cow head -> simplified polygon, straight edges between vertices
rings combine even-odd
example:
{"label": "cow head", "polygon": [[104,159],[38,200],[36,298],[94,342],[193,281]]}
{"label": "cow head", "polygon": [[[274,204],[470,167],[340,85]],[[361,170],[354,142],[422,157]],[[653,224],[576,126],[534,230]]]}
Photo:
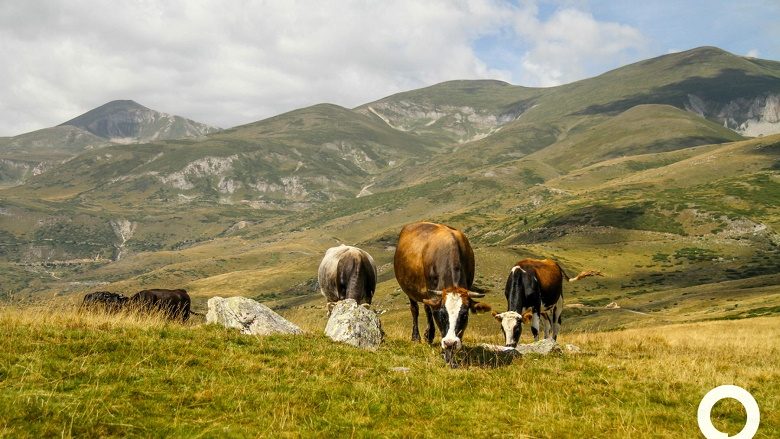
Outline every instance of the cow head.
{"label": "cow head", "polygon": [[469,310],[473,313],[486,312],[491,310],[489,305],[475,301],[474,298],[484,297],[484,294],[473,292],[461,287],[448,287],[441,291],[428,291],[438,297],[423,300],[423,303],[431,307],[434,311],[434,315],[439,325],[442,335],[441,344],[445,359],[450,366],[455,367],[454,355],[462,346],[462,336],[468,324]]}
{"label": "cow head", "polygon": [[530,309],[521,314],[513,311],[508,311],[501,313],[493,313],[494,318],[501,324],[501,328],[505,338],[505,346],[510,347],[516,347],[520,340],[522,328],[522,325],[530,323],[533,315]]}
{"label": "cow head", "polygon": [[505,338],[505,346],[510,347],[516,347],[520,339],[522,327],[521,323],[522,317],[519,313],[512,311],[507,311],[502,313],[493,313],[494,318],[501,324],[501,328]]}

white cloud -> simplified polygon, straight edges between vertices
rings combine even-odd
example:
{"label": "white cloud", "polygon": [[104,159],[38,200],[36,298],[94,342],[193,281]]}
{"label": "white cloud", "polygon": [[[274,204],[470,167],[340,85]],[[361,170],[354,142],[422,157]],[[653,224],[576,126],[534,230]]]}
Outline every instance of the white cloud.
{"label": "white cloud", "polygon": [[636,52],[641,51],[647,42],[639,31],[635,28],[617,23],[598,21],[589,13],[569,8],[558,10],[545,21],[539,20],[536,9],[531,9],[526,13],[517,15],[515,23],[515,31],[530,42],[531,47],[522,58],[522,67],[529,82],[542,86],[553,86],[577,80],[599,72],[604,66],[615,67],[636,59]]}
{"label": "white cloud", "polygon": [[[496,78],[526,85],[552,85],[583,78],[606,65],[613,66],[644,42],[637,30],[620,24],[599,22],[589,14],[567,6],[543,21],[533,0],[518,5],[494,0],[305,1],[251,1],[237,2],[172,0],[168,1],[106,2],[79,0],[0,3],[0,123],[0,135],[12,135],[60,123],[112,99],[133,99],[148,107],[226,128],[323,101],[351,107],[397,92],[452,79]],[[530,49],[519,57],[520,65],[513,71],[491,68],[474,49],[477,39],[500,36],[523,42]]]}
{"label": "white cloud", "polygon": [[490,0],[449,1],[325,1],[235,2],[182,0],[178,1],[108,2],[75,1],[63,2],[4,2],[0,7],[0,54],[5,61],[0,67],[0,135],[8,135],[57,124],[112,99],[134,99],[147,106],[224,127],[249,122],[284,111],[325,101],[352,106],[396,92],[451,79],[489,77],[510,80],[509,72],[492,69],[478,58],[471,46],[473,40],[500,27],[508,7]]}
{"label": "white cloud", "polygon": [[750,49],[745,56],[754,58],[758,58],[760,55],[759,51],[756,49]]}

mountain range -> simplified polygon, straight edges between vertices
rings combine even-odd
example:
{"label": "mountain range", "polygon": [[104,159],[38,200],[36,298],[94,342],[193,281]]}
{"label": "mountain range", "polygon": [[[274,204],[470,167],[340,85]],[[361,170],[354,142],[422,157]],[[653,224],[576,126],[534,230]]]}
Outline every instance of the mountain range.
{"label": "mountain range", "polygon": [[[0,178],[9,188],[0,191],[0,274],[5,295],[73,294],[96,287],[129,291],[144,286],[184,286],[197,297],[238,294],[259,297],[293,313],[317,302],[314,284],[317,262],[326,248],[341,241],[369,249],[380,266],[379,302],[401,318],[404,301],[394,286],[390,261],[397,232],[403,224],[424,219],[445,222],[464,230],[477,250],[478,284],[488,290],[501,290],[506,269],[520,256],[555,256],[567,270],[601,269],[608,277],[574,289],[574,324],[607,327],[640,324],[638,314],[669,318],[707,318],[695,306],[705,302],[713,317],[733,317],[780,311],[780,211],[780,62],[737,56],[710,46],[641,61],[591,78],[552,88],[528,88],[490,80],[452,81],[394,95],[350,109],[323,103],[224,131],[150,110],[131,101],[113,101],[57,127],[0,140]],[[642,314],[610,312],[599,308],[613,300]],[[726,291],[740,298],[738,308],[729,303]]]}

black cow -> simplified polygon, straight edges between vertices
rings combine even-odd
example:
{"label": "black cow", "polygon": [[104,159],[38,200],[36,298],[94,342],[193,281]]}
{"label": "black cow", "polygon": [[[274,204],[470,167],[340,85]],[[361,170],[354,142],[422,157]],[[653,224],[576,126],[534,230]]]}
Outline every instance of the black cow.
{"label": "black cow", "polygon": [[181,319],[183,323],[187,321],[191,313],[191,300],[187,292],[182,289],[168,290],[170,289],[150,289],[143,290],[130,297],[128,302],[132,308],[142,311],[150,312],[157,311],[161,312],[170,319],[175,320]]}
{"label": "black cow", "polygon": [[121,310],[125,304],[130,299],[122,294],[105,291],[96,291],[85,295],[80,307],[81,310],[100,310],[111,313],[115,313]]}

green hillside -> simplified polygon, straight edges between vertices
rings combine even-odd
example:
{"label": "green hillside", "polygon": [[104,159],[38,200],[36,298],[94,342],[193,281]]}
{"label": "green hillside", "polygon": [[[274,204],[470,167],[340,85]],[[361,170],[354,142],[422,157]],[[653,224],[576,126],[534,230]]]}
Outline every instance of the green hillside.
{"label": "green hillside", "polygon": [[88,132],[72,126],[60,126],[48,128],[17,136],[0,138],[0,186],[14,186],[22,183],[31,177],[41,173],[87,150],[104,146],[110,142]]}

